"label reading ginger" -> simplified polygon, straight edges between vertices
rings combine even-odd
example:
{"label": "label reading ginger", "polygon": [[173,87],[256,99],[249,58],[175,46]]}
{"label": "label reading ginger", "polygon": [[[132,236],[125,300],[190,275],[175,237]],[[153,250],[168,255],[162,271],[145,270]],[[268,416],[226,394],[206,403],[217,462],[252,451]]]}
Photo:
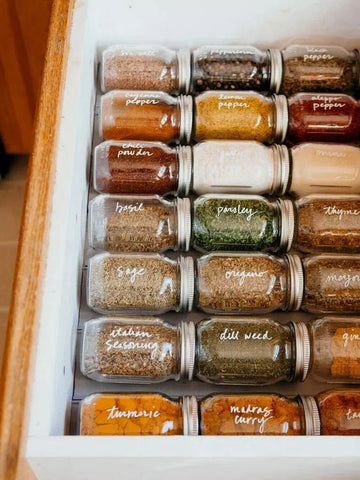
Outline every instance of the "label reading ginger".
{"label": "label reading ginger", "polygon": [[360,378],[360,364],[359,360],[360,356],[360,328],[345,327],[336,329],[331,341],[331,345],[330,348],[333,359],[331,366],[331,375],[335,377],[339,377]]}

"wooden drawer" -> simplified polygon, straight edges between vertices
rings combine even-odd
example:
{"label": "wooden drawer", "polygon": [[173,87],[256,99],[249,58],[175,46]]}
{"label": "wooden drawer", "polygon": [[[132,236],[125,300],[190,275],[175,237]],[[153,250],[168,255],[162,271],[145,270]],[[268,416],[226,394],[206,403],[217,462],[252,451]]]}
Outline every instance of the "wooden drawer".
{"label": "wooden drawer", "polygon": [[[30,171],[13,303],[1,397],[0,439],[2,467],[0,478],[13,479],[37,478],[43,480],[116,478],[157,480],[162,479],[205,478],[212,480],[222,477],[235,480],[243,478],[289,478],[358,479],[360,469],[360,438],[348,437],[106,437],[82,437],[69,435],[70,411],[73,393],[77,331],[81,288],[81,273],[84,249],[94,107],[96,99],[96,71],[98,54],[103,47],[115,42],[136,43],[158,43],[170,46],[233,43],[281,47],[291,43],[338,43],[347,47],[360,46],[359,26],[360,3],[346,0],[305,0],[298,2],[283,0],[250,2],[230,0],[217,4],[202,0],[177,3],[168,0],[120,2],[115,0],[58,1],[54,7],[45,75],[37,125],[36,143]],[[281,390],[294,395],[297,385]]]}

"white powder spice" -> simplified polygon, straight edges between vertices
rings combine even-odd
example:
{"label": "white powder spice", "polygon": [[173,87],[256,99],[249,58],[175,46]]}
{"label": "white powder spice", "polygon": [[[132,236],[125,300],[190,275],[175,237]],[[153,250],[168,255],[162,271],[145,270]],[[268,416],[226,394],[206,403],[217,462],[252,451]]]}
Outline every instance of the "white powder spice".
{"label": "white powder spice", "polygon": [[206,141],[196,145],[193,150],[193,189],[195,193],[200,194],[215,192],[220,193],[255,193],[259,194],[270,193],[273,187],[275,172],[277,168],[276,150],[271,147],[267,147],[258,142],[250,141]]}

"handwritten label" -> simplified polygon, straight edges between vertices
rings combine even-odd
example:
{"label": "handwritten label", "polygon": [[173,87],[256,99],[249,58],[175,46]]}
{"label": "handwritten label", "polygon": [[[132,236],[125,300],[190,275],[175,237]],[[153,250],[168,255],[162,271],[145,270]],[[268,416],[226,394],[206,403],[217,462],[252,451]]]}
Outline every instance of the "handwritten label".
{"label": "handwritten label", "polygon": [[[240,331],[227,328],[226,327],[223,331],[219,336],[219,340],[222,341],[238,341],[239,339],[239,332]],[[259,341],[268,340],[272,340],[272,338],[269,334],[268,330],[265,332],[250,332],[244,333],[244,340],[261,340]]]}
{"label": "handwritten label", "polygon": [[360,213],[360,211],[355,209],[346,209],[348,210],[340,209],[335,207],[330,205],[322,208],[325,210],[325,215],[333,216],[334,215],[339,217],[337,218],[341,221],[344,216],[358,216]]}
{"label": "handwritten label", "polygon": [[245,97],[240,95],[234,95],[220,94],[219,97],[218,106],[218,110],[225,109],[247,108],[251,107],[249,103],[245,101]]}
{"label": "handwritten label", "polygon": [[238,278],[239,282],[239,285],[242,286],[247,278],[262,278],[267,272],[268,274],[268,270],[264,271],[255,272],[253,271],[244,271],[246,270],[240,271],[233,270],[229,271],[225,271],[225,279],[229,280],[230,279],[234,278]]}
{"label": "handwritten label", "polygon": [[130,143],[123,143],[121,146],[122,149],[118,150],[117,155],[118,159],[119,158],[123,156],[142,156],[149,157],[153,156],[153,152],[144,148],[144,145],[139,143],[134,144]]}
{"label": "handwritten label", "polygon": [[157,50],[151,49],[142,49],[144,50],[138,49],[133,50],[127,49],[119,49],[116,54],[122,56],[138,56],[136,55],[143,56],[154,56],[158,54]]}
{"label": "handwritten label", "polygon": [[230,406],[230,413],[235,415],[234,420],[235,425],[243,424],[248,425],[259,425],[259,433],[263,434],[265,430],[265,426],[268,421],[273,418],[272,414],[273,410],[268,407],[260,407],[249,404],[246,406],[240,407],[234,406]]}
{"label": "handwritten label", "polygon": [[115,405],[105,411],[109,412],[108,413],[107,420],[113,419],[126,418],[126,419],[147,417],[145,418],[156,418],[160,417],[160,412],[156,410],[121,410]]}
{"label": "handwritten label", "polygon": [[343,273],[345,274],[331,274],[326,277],[325,283],[342,283],[345,288],[349,287],[352,284],[356,284],[360,282],[360,275],[358,274],[353,274],[353,275]]}
{"label": "handwritten label", "polygon": [[324,111],[331,111],[332,109],[339,108],[343,108],[347,104],[340,101],[343,97],[341,96],[333,96],[315,95],[310,98],[313,102],[313,111],[319,110],[320,109]]}
{"label": "handwritten label", "polygon": [[241,207],[241,205],[237,205],[237,207],[218,207],[217,212],[217,217],[220,217],[221,214],[225,214],[244,215],[246,216],[246,219],[249,223],[253,216],[257,214],[257,210],[252,210],[254,209],[250,208]]}
{"label": "handwritten label", "polygon": [[137,267],[132,268],[128,267],[124,268],[123,266],[119,266],[117,269],[117,274],[118,278],[129,277],[130,283],[135,283],[136,279],[140,276],[143,276],[146,272],[145,268],[135,268]]}
{"label": "handwritten label", "polygon": [[323,150],[317,149],[316,152],[316,156],[325,157],[346,158],[345,157],[348,155],[344,152],[338,152],[334,150],[330,151],[331,150]]}
{"label": "handwritten label", "polygon": [[152,355],[158,348],[158,342],[145,341],[143,342],[139,341],[125,340],[123,339],[133,338],[139,340],[145,340],[152,339],[153,335],[147,331],[139,330],[135,330],[131,327],[127,329],[121,327],[117,327],[110,332],[109,337],[110,337],[105,343],[107,347],[107,352],[113,349],[118,350],[148,350],[152,351]]}
{"label": "handwritten label", "polygon": [[115,212],[118,213],[123,213],[127,212],[130,213],[134,213],[145,210],[144,209],[143,202],[142,202],[139,204],[134,204],[136,205],[130,204],[121,204],[118,202],[116,202]]}
{"label": "handwritten label", "polygon": [[354,411],[350,408],[349,408],[345,416],[346,420],[350,421],[353,420],[360,420],[360,412]]}
{"label": "handwritten label", "polygon": [[210,49],[210,55],[253,55],[256,53],[256,49],[246,48],[248,49],[234,48],[230,48],[223,47],[221,48],[214,48]]}
{"label": "handwritten label", "polygon": [[345,348],[350,344],[355,341],[356,342],[360,341],[360,334],[356,333],[350,333],[346,332],[342,334],[343,342],[344,349]]}
{"label": "handwritten label", "polygon": [[148,105],[156,105],[160,103],[161,94],[151,93],[126,93],[125,96],[127,99],[125,103],[125,106],[134,105],[141,105],[139,106]]}

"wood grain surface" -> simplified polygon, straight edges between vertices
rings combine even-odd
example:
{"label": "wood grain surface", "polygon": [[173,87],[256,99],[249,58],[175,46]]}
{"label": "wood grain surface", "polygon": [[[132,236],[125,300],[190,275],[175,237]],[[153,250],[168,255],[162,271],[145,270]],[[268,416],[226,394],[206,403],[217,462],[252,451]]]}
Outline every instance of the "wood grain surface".
{"label": "wood grain surface", "polygon": [[24,450],[27,432],[28,409],[31,393],[31,384],[33,365],[33,351],[37,339],[39,311],[41,300],[48,242],[51,204],[55,169],[54,156],[57,139],[62,95],[66,72],[70,26],[75,0],[54,0],[41,94],[38,109],[33,153],[29,166],[24,208],[10,314],[0,387],[0,480],[8,480],[33,478],[24,458]]}

